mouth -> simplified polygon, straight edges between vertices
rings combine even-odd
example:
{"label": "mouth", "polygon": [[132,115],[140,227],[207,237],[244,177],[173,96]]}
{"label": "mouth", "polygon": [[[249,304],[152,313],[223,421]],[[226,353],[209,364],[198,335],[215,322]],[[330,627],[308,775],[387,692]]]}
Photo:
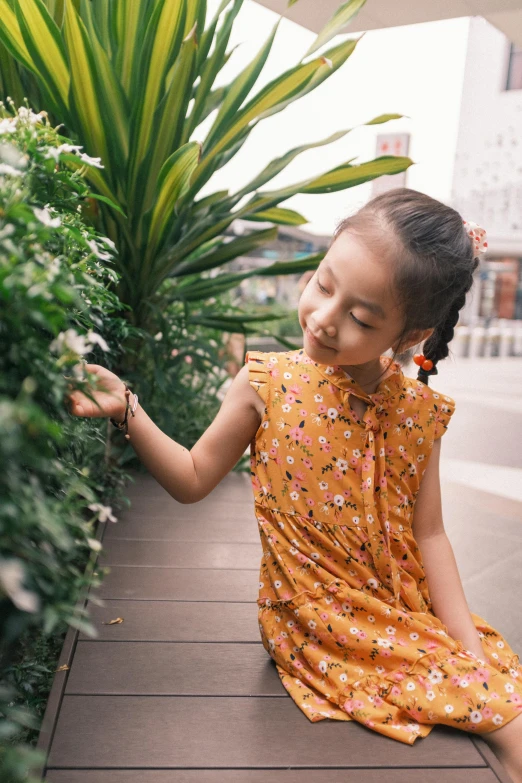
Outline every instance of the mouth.
{"label": "mouth", "polygon": [[331,348],[320,341],[315,337],[308,327],[306,327],[306,333],[311,343],[317,347],[326,350],[332,350]]}

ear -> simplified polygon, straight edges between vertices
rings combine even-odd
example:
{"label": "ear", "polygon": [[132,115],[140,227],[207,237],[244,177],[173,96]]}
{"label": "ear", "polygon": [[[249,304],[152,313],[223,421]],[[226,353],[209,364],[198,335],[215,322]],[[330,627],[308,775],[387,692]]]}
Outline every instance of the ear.
{"label": "ear", "polygon": [[392,347],[396,353],[402,353],[406,352],[411,346],[417,345],[424,341],[434,333],[435,329],[433,328],[422,330],[415,330],[409,333],[408,337],[400,344]]}

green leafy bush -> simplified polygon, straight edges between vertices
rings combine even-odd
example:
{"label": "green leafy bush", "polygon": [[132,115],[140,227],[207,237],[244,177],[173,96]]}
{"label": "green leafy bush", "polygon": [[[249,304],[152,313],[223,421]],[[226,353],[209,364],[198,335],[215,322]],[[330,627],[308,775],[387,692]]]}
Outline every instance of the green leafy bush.
{"label": "green leafy bush", "polygon": [[64,401],[68,384],[81,390],[85,385],[80,359],[91,351],[89,361],[111,365],[118,359],[120,342],[134,331],[123,318],[114,316],[123,306],[109,287],[119,278],[112,266],[114,245],[87,225],[83,213],[90,196],[80,167],[102,165],[68,143],[44,119],[25,107],[11,113],[0,103],[0,496],[0,780],[5,781],[27,780],[21,775],[35,753],[19,742],[39,726],[37,717],[24,703],[38,691],[38,668],[32,666],[30,676],[23,673],[29,662],[17,660],[21,639],[57,637],[71,625],[90,635],[97,635],[85,612],[74,609],[85,588],[100,584],[103,568],[96,577],[91,571],[100,546],[95,537],[97,521],[107,518],[128,477],[108,450],[107,420],[84,421],[70,415]]}

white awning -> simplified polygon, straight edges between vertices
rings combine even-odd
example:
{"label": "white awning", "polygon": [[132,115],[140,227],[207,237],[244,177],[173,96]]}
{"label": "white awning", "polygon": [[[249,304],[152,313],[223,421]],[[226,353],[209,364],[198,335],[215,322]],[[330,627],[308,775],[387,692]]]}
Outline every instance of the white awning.
{"label": "white awning", "polygon": [[[481,16],[501,31],[518,46],[522,48],[522,0],[415,0],[392,0],[369,0],[345,29],[345,33],[359,33],[366,30],[380,29],[446,19],[473,16]],[[319,32],[340,5],[340,0],[301,0],[287,10],[287,0],[255,0],[260,4],[315,32]]]}

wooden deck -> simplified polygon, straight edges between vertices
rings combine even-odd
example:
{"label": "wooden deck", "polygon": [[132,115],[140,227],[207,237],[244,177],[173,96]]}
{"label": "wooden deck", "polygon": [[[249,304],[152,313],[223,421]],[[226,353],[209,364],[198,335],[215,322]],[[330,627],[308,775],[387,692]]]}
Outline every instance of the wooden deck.
{"label": "wooden deck", "polygon": [[[173,500],[152,477],[135,474],[136,483],[127,489],[133,507],[121,514],[117,523],[105,523],[100,564],[112,568],[96,594],[106,602],[104,607],[88,605],[99,636],[95,641],[80,633],[69,651],[70,671],[63,676],[63,694],[50,700],[55,716],[46,714],[50,750],[44,776],[49,783],[265,783],[268,779],[274,783],[418,783],[490,783],[511,781],[482,739],[440,725],[411,747],[378,734],[357,723],[326,720],[311,724],[284,689],[260,639],[256,603],[261,552],[249,475],[232,473],[200,504],[182,505]],[[109,624],[118,617],[124,622]]]}

